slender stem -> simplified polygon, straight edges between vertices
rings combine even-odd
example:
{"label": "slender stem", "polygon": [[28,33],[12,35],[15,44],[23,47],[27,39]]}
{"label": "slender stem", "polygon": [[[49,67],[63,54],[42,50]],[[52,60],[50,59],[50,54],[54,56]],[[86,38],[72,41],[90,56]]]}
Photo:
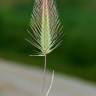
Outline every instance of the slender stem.
{"label": "slender stem", "polygon": [[[44,59],[44,69],[43,82],[41,93],[44,94],[44,90],[46,86],[45,83],[46,85],[46,73],[47,61],[47,56],[45,54]],[[54,78],[54,69],[53,71],[51,81],[50,85],[47,91],[44,96],[48,96],[51,90],[53,84]]]}
{"label": "slender stem", "polygon": [[46,69],[47,63],[47,55],[44,56],[45,60],[43,61],[45,61],[44,66],[44,73],[46,73]]}
{"label": "slender stem", "polygon": [[54,69],[53,71],[51,81],[51,83],[48,90],[45,95],[45,96],[49,96],[49,94],[51,90],[53,84],[54,78]]}
{"label": "slender stem", "polygon": [[44,72],[43,79],[43,83],[41,93],[43,93],[45,88],[46,80],[46,72],[47,60],[47,56],[45,54],[44,59]]}

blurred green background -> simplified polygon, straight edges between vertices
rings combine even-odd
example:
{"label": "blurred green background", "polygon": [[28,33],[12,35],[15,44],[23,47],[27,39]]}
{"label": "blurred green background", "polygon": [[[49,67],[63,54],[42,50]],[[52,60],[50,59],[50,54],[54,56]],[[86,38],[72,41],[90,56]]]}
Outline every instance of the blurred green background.
{"label": "blurred green background", "polygon": [[[69,75],[80,77],[80,78],[96,82],[96,0],[56,0],[57,6],[57,7],[61,21],[64,27],[64,34],[65,34],[62,46],[57,49],[52,53],[48,56],[48,66],[49,70],[53,69],[53,68],[58,72],[63,73]],[[26,30],[28,29],[31,15],[32,11],[32,7],[34,2],[33,0],[0,0],[0,57],[5,59],[14,61],[23,62],[25,65],[28,64],[27,66],[37,66],[43,68],[44,57],[29,57],[30,54],[34,53],[34,47],[29,44],[25,41],[25,38],[28,38],[28,34]]]}

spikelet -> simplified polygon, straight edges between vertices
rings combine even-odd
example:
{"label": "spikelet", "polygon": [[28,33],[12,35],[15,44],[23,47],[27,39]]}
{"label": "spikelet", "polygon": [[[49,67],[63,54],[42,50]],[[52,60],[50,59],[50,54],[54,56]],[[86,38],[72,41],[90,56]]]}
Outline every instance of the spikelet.
{"label": "spikelet", "polygon": [[56,9],[55,2],[52,0],[35,0],[34,6],[33,7],[33,11],[30,24],[30,27],[32,31],[30,32],[29,30],[28,32],[30,35],[32,39],[33,40],[26,40],[30,43],[38,49],[39,49],[39,52],[36,54],[39,56],[44,56],[48,54],[58,47],[62,41],[63,32],[62,29],[63,27],[61,25],[58,14]]}
{"label": "spikelet", "polygon": [[[46,61],[47,59],[46,58],[47,54],[51,53],[54,49],[55,49],[61,44],[63,35],[63,30],[62,32],[63,27],[61,25],[59,18],[58,13],[56,9],[56,5],[54,1],[52,0],[35,0],[35,2],[33,8],[33,12],[31,18],[30,25],[31,31],[28,31],[29,35],[31,36],[31,40],[27,40],[29,43],[38,49],[40,50],[35,54],[37,55],[30,55],[33,56],[43,56],[45,57],[44,70],[43,86],[42,91],[44,91],[45,87],[46,76],[45,71],[46,73],[46,65],[47,61]],[[45,94],[45,96],[48,96],[50,91],[51,90],[54,78],[54,69],[53,71],[51,83],[48,90]]]}

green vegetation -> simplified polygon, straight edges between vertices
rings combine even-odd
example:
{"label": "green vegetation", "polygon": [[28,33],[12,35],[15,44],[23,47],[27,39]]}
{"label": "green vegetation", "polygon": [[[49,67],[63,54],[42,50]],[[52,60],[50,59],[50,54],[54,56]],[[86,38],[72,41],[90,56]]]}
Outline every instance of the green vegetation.
{"label": "green vegetation", "polygon": [[[59,48],[54,52],[48,56],[48,64],[49,69],[54,67],[56,71],[64,73],[71,75],[77,76],[88,80],[95,81],[96,83],[96,6],[96,1],[94,0],[57,0],[57,5],[61,20],[64,27],[65,36],[64,39],[62,47]],[[43,65],[43,59],[42,60],[40,59],[44,57],[38,58],[30,57],[27,55],[31,55],[29,54],[34,53],[35,48],[27,43],[24,38],[28,38],[27,30],[29,26],[30,16],[32,9],[33,2],[29,3],[31,4],[25,4],[21,3],[9,9],[1,9],[0,7],[0,57],[21,62],[27,63],[31,66],[32,65],[42,67]]]}

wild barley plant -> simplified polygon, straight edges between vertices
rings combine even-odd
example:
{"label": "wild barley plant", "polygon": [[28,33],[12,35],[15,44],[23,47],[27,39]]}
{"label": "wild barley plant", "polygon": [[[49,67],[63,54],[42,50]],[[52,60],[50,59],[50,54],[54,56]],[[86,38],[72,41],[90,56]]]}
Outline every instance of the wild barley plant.
{"label": "wild barley plant", "polygon": [[[30,55],[33,56],[44,56],[45,60],[44,67],[44,71],[43,86],[43,92],[44,90],[46,78],[46,73],[45,75],[46,71],[47,57],[47,55],[50,53],[60,45],[62,41],[63,32],[62,29],[63,27],[61,25],[58,14],[56,8],[54,0],[35,0],[35,2],[33,8],[33,12],[31,17],[30,26],[31,30],[29,31],[28,32],[31,37],[31,40],[27,40],[29,43],[36,47],[39,51],[37,51],[35,55]],[[53,71],[52,78],[50,86],[48,90],[45,95],[46,96],[48,96],[52,86],[54,78],[54,69]]]}

